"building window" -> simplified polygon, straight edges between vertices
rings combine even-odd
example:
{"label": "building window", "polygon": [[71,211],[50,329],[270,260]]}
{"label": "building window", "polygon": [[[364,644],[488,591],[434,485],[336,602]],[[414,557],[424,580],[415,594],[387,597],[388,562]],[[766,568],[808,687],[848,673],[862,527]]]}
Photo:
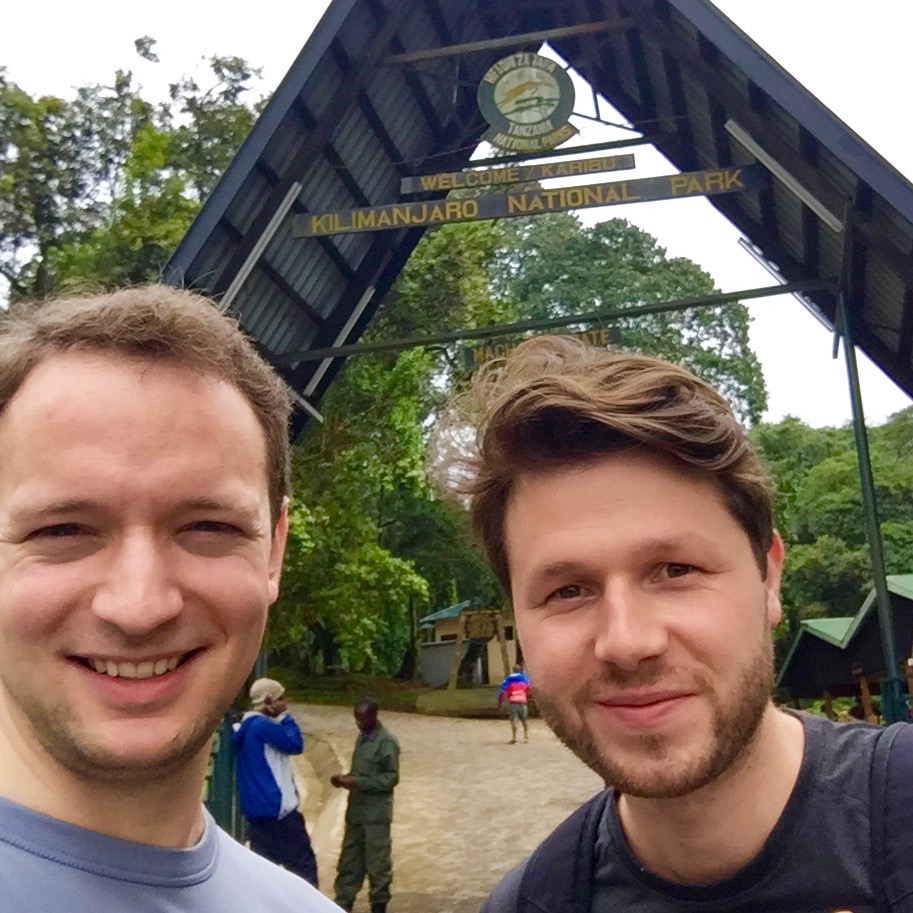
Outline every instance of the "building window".
{"label": "building window", "polygon": [[453,641],[457,639],[457,634],[443,634],[440,638],[440,642]]}
{"label": "building window", "polygon": [[506,641],[510,641],[514,639],[514,626],[504,626],[504,636]]}

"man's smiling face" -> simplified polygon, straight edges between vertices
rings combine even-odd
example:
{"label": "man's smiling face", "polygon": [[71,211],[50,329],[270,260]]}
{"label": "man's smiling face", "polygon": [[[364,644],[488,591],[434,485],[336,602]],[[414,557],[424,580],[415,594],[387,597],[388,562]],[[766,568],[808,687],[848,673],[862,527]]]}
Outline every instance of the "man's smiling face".
{"label": "man's smiling face", "polygon": [[762,573],[745,532],[727,509],[714,479],[659,457],[628,450],[575,466],[520,476],[510,493],[504,526],[513,602],[520,638],[539,706],[558,735],[588,764],[622,792],[655,798],[687,794],[716,778],[740,757],[768,707],[772,676],[771,627],[780,619],[779,584],[783,545],[776,534],[767,556],[766,578]]}
{"label": "man's smiling face", "polygon": [[0,727],[19,754],[37,765],[58,764],[82,777],[125,781],[168,775],[200,755],[223,712],[240,689],[258,651],[269,605],[276,599],[287,521],[284,510],[275,529],[271,529],[264,435],[250,406],[234,386],[175,363],[88,352],[72,352],[48,357],[28,377],[0,417]]}

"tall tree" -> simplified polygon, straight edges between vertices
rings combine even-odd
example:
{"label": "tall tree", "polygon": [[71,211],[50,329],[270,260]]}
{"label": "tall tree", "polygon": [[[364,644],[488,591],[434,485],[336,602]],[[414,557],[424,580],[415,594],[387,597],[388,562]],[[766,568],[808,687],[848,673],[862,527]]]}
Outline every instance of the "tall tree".
{"label": "tall tree", "polygon": [[[812,428],[790,416],[778,423],[758,425],[752,432],[753,441],[768,465],[777,487],[776,523],[788,548],[783,585],[783,601],[786,617],[781,629],[778,651],[781,658],[798,631],[801,618],[854,615],[872,587],[870,561],[852,428]],[[913,461],[909,447],[913,408],[900,412],[883,425],[870,429],[869,443],[888,574],[913,573]]]}
{"label": "tall tree", "polygon": [[[498,257],[493,263],[492,282],[495,295],[510,301],[518,319],[571,316],[580,313],[653,304],[706,295],[716,291],[712,278],[689,259],[668,257],[654,237],[622,219],[612,219],[586,228],[571,214],[550,214],[510,222]],[[750,423],[757,422],[766,407],[767,397],[761,368],[748,340],[749,317],[746,308],[739,303],[619,319],[612,322],[622,333],[622,346],[660,356],[691,368],[727,396],[740,418]]]}
{"label": "tall tree", "polygon": [[[452,385],[458,362],[454,350],[439,347],[432,352],[417,348],[389,356],[359,356],[348,361],[321,404],[324,424],[312,424],[297,451],[296,494],[320,516],[316,548],[307,554],[299,572],[288,577],[271,635],[274,643],[290,643],[306,631],[327,664],[392,672],[400,669],[403,652],[414,646],[415,616],[445,602],[454,587],[461,597],[492,598],[497,590],[452,507],[434,500],[425,477],[425,439],[428,425]],[[367,339],[400,338],[499,320],[499,306],[488,293],[487,266],[500,239],[500,229],[493,223],[477,223],[471,226],[447,226],[425,236],[368,330]]]}
{"label": "tall tree", "polygon": [[[247,105],[246,96],[259,73],[240,58],[214,56],[208,59],[209,84],[204,87],[188,77],[171,86],[169,101],[154,103],[145,98],[128,70],[117,70],[110,84],[79,87],[73,99],[50,96],[33,97],[0,72],[0,275],[9,283],[10,299],[40,299],[72,289],[110,287],[154,280],[255,120],[259,99]],[[137,52],[147,60],[155,60],[153,39],[137,39]]]}
{"label": "tall tree", "polygon": [[286,566],[282,592],[270,633],[270,646],[277,647],[310,638],[317,646],[325,664],[387,672],[397,671],[411,634],[410,605],[427,601],[428,585],[409,559],[385,547],[383,530],[390,520],[392,502],[403,491],[419,497],[425,490],[423,446],[421,425],[422,399],[430,374],[430,358],[417,348],[394,358],[364,358],[350,361],[321,404],[325,422],[314,428],[296,449],[294,485],[297,500],[306,507],[307,542]]}

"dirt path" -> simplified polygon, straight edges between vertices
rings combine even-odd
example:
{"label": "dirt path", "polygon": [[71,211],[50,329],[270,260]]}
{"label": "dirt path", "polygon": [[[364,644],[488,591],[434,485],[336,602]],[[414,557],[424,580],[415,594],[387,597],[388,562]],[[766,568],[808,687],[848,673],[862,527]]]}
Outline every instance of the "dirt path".
{"label": "dirt path", "polygon": [[[511,731],[506,720],[466,720],[381,712],[381,719],[398,738],[402,749],[400,786],[396,789],[393,831],[394,881],[390,913],[475,913],[492,887],[513,865],[525,858],[551,829],[601,786],[600,780],[565,749],[539,719],[530,722],[530,744],[506,745]],[[306,750],[300,769],[305,788],[305,814],[318,859],[322,890],[331,896],[343,825],[345,795],[327,784],[330,774],[347,769],[356,732],[350,709],[297,705],[290,708],[306,733]],[[355,908],[356,913],[368,911],[366,886]]]}

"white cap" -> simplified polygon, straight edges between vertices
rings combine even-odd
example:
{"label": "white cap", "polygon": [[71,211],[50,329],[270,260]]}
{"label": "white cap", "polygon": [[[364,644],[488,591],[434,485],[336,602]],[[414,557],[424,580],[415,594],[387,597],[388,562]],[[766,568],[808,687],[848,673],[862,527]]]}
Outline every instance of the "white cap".
{"label": "white cap", "polygon": [[249,692],[252,705],[255,709],[259,709],[269,701],[277,700],[283,696],[285,692],[284,686],[280,683],[274,680],[267,678],[262,678],[255,681],[252,685]]}

